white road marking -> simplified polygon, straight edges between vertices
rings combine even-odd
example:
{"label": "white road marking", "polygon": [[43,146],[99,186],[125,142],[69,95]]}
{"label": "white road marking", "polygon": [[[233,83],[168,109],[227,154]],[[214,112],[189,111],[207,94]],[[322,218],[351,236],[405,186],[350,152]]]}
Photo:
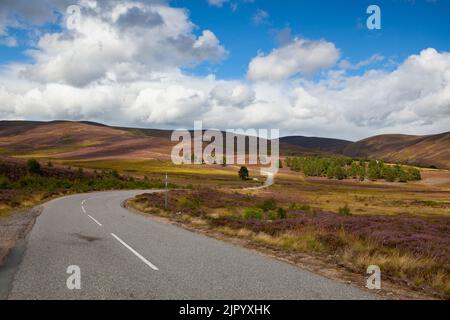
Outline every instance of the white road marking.
{"label": "white road marking", "polygon": [[123,245],[128,249],[141,260],[147,265],[154,270],[158,271],[159,269],[154,265],[146,259],[131,247],[122,240],[117,236],[113,233],[111,233],[112,236]]}
{"label": "white road marking", "polygon": [[98,224],[101,228],[102,226],[103,225],[94,218],[90,215],[87,216],[90,218],[97,224]]}
{"label": "white road marking", "polygon": [[84,214],[85,213],[86,215],[86,211],[83,205],[82,204],[81,208]]}

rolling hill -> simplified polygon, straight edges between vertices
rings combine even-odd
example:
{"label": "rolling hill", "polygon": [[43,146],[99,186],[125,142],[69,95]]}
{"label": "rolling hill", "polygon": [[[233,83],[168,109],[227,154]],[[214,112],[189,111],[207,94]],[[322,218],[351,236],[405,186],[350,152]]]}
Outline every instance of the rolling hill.
{"label": "rolling hill", "polygon": [[379,159],[390,162],[397,162],[426,167],[433,167],[450,169],[450,132],[439,134],[422,136],[400,135],[381,135],[369,138],[350,144],[344,148],[343,153],[348,156],[375,159]]}
{"label": "rolling hill", "polygon": [[280,143],[282,147],[282,150],[287,150],[291,149],[295,151],[297,148],[302,148],[306,151],[314,150],[318,152],[322,152],[339,154],[343,152],[346,147],[352,144],[351,141],[335,139],[327,138],[314,137],[294,136],[284,137],[280,139]]}
{"label": "rolling hill", "polygon": [[144,159],[170,159],[170,155],[167,151],[171,149],[170,133],[165,131],[116,128],[95,123],[58,121],[37,123],[33,122],[13,122],[1,121],[0,126],[0,154],[19,157],[53,158],[62,159],[94,159],[117,158]]}
{"label": "rolling hill", "polygon": [[[115,127],[108,126],[92,122],[78,122],[62,121],[42,122],[20,121],[0,121],[0,154],[18,157],[52,158],[65,160],[80,159],[86,160],[115,158],[128,159],[148,159],[169,160],[172,147],[177,143],[170,141],[171,131],[167,130]],[[287,137],[281,139],[280,144],[282,154],[302,154],[306,155],[336,153],[340,151],[351,142],[342,140],[310,137]]]}
{"label": "rolling hill", "polygon": [[[92,122],[53,121],[49,122],[23,121],[0,121],[0,156],[9,157],[27,158],[31,157],[70,160],[115,159],[141,159],[170,160],[171,149],[177,142],[170,141],[171,131],[166,130],[114,127]],[[382,135],[369,138],[356,142],[336,139],[295,136],[280,138],[281,155],[301,155],[341,154],[353,157],[373,159],[380,159],[390,162],[398,162],[429,167],[433,167],[450,169],[450,132],[435,135],[421,136],[397,135]]]}

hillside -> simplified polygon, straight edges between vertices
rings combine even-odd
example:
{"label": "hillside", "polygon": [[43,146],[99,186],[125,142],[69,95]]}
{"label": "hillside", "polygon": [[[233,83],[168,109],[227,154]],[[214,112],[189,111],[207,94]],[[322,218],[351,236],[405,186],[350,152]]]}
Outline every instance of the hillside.
{"label": "hillside", "polygon": [[[115,127],[108,126],[92,122],[78,122],[62,121],[42,122],[20,121],[0,121],[0,155],[20,157],[52,158],[65,160],[80,159],[86,160],[95,159],[146,159],[169,160],[172,147],[177,143],[170,141],[171,131],[167,130]],[[318,154],[334,152],[340,150],[350,142],[340,140],[319,138],[293,137],[281,138],[280,145],[282,154]]]}
{"label": "hillside", "polygon": [[[0,121],[0,156],[47,158],[70,160],[115,159],[138,159],[170,160],[171,149],[177,143],[170,141],[171,131],[166,130],[114,127],[91,122],[54,121],[50,122],[22,121]],[[396,135],[383,135],[372,137],[356,142],[326,138],[294,136],[281,138],[280,143],[281,155],[304,155],[343,154],[349,156],[413,164],[427,167],[450,168],[450,132],[441,134],[424,136]]]}
{"label": "hillside", "polygon": [[327,138],[314,137],[294,136],[284,137],[279,140],[284,150],[301,148],[305,150],[312,150],[330,153],[334,153],[338,154],[343,152],[344,149],[352,143],[351,141],[335,139]]}
{"label": "hillside", "polygon": [[427,167],[433,167],[450,169],[450,131],[442,134],[422,136],[396,135],[381,135],[365,139],[351,144],[345,147],[343,154],[354,157],[359,157],[384,160],[390,162],[398,162]]}
{"label": "hillside", "polygon": [[9,122],[1,121],[0,126],[0,154],[28,157],[33,156],[37,158],[43,157],[63,159],[86,159],[109,158],[134,158],[139,159],[170,158],[171,143],[168,134],[156,134],[157,130],[148,131],[135,129],[127,129],[110,127],[94,123],[58,121],[45,123],[27,122]]}

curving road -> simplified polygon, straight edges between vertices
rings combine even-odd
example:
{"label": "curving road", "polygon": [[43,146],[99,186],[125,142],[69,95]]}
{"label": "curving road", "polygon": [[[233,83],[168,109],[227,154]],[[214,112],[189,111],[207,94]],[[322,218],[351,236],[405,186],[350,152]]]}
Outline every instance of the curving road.
{"label": "curving road", "polygon": [[[132,213],[120,206],[122,201],[143,191],[126,191],[76,195],[58,199],[46,204],[42,213],[28,237],[25,252],[9,285],[8,299],[370,299],[375,297],[366,292],[348,285],[336,282],[290,265],[264,256],[249,250],[190,232],[172,225],[163,223],[151,218]],[[72,265],[80,266],[81,274],[81,290],[69,290],[66,284],[68,277],[67,268]]]}
{"label": "curving road", "polygon": [[265,173],[267,176],[267,178],[263,185],[258,187],[253,187],[242,189],[244,190],[253,191],[257,190],[261,190],[269,187],[273,185],[274,183],[274,173],[269,172],[265,172]]}

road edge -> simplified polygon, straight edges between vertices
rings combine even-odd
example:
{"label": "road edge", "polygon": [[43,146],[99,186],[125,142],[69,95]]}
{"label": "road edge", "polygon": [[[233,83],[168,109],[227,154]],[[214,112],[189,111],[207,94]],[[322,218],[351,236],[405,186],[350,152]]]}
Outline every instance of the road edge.
{"label": "road edge", "polygon": [[245,239],[228,236],[210,229],[184,224],[166,217],[148,214],[140,211],[127,204],[132,198],[122,201],[121,206],[126,209],[131,213],[140,215],[158,222],[172,225],[194,233],[200,234],[217,240],[222,241],[251,250],[253,252],[294,266],[321,276],[331,280],[352,286],[356,288],[367,292],[381,299],[388,300],[433,300],[437,299],[436,297],[404,287],[387,279],[383,279],[383,286],[382,290],[370,290],[365,287],[363,281],[365,278],[352,272],[341,266],[332,266],[325,260],[310,254],[300,254],[295,257],[290,256],[272,248],[261,245],[256,245]]}
{"label": "road edge", "polygon": [[[6,229],[9,238],[0,240],[8,245],[3,246],[0,258],[0,300],[5,300],[8,298],[13,280],[19,266],[26,250],[28,236],[35,225],[37,218],[43,213],[43,207],[41,204],[30,209],[17,211],[10,216],[2,219],[2,229]],[[14,219],[25,220],[18,224],[14,224]],[[10,223],[5,223],[5,221],[9,221]]]}

